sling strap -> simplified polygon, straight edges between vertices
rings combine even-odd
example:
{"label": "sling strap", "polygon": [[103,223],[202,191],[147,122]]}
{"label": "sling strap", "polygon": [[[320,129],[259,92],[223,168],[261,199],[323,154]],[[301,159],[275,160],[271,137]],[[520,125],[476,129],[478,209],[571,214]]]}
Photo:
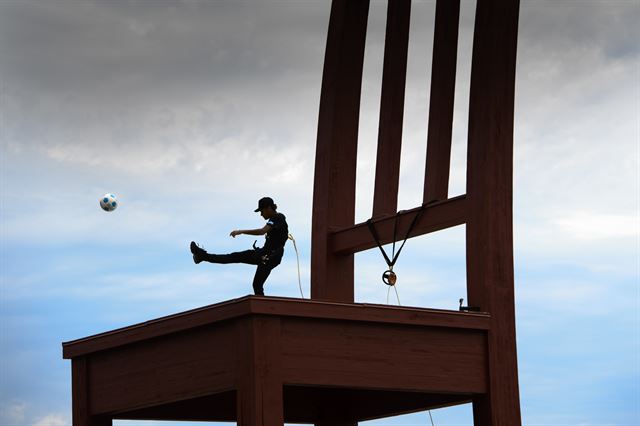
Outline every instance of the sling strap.
{"label": "sling strap", "polygon": [[407,231],[404,239],[397,252],[395,250],[396,245],[397,225],[399,214],[396,214],[394,222],[393,239],[392,252],[392,256],[390,259],[380,242],[380,239],[375,226],[371,218],[367,220],[367,226],[382,254],[389,268],[383,275],[382,279],[384,283],[391,286],[395,285],[396,280],[396,276],[393,270],[393,268],[410,234],[418,220],[421,216],[424,210],[424,205],[416,213]]}

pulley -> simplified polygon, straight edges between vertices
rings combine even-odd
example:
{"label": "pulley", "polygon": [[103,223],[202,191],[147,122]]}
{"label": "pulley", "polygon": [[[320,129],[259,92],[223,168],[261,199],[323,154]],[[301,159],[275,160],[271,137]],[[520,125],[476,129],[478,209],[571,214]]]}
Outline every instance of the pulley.
{"label": "pulley", "polygon": [[392,269],[389,269],[384,272],[382,276],[382,280],[385,284],[389,286],[393,286],[395,285],[397,280],[397,276],[393,271]]}

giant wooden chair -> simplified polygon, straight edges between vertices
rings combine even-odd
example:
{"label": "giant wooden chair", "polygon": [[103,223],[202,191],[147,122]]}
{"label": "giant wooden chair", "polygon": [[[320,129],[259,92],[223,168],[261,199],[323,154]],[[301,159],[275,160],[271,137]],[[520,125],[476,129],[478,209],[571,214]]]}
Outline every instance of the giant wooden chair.
{"label": "giant wooden chair", "polygon": [[323,74],[318,130],[312,226],[311,300],[248,296],[62,344],[64,357],[72,360],[73,426],[108,426],[116,419],[235,421],[242,425],[281,425],[285,422],[353,426],[359,421],[472,402],[475,425],[515,426],[520,424],[515,331],[512,226],[512,162],[515,65],[519,0],[477,0],[470,92],[466,195],[448,198],[448,187],[460,0],[437,0],[423,205],[397,213],[397,198],[410,10],[410,0],[389,0],[388,9],[374,201],[372,219],[381,244],[392,242],[395,225],[399,235],[417,236],[459,225],[466,225],[467,299],[479,312],[438,310],[354,303],[354,253],[377,246],[365,223],[354,224],[357,138],[362,70],[369,0],[333,0]]}

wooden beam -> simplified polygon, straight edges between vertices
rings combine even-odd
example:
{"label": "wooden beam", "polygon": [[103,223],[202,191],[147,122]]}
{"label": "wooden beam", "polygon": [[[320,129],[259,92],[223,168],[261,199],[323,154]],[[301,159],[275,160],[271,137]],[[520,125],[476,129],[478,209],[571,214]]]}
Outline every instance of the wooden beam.
{"label": "wooden beam", "polygon": [[[413,237],[445,229],[465,223],[467,214],[466,197],[462,195],[448,200],[409,210],[398,212],[396,235],[396,241],[402,241],[412,221],[423,207],[424,211],[416,223],[409,237]],[[365,222],[353,226],[337,230],[333,233],[331,244],[332,250],[337,253],[355,253],[376,247],[376,243]],[[396,221],[396,215],[372,220],[383,245],[393,242],[393,232]]]}
{"label": "wooden beam", "polygon": [[112,419],[108,416],[102,416],[92,415],[90,401],[89,370],[88,366],[89,360],[85,357],[79,357],[72,360],[72,426],[112,426]]}
{"label": "wooden beam", "polygon": [[282,328],[282,353],[283,379],[286,384],[319,387],[329,386],[346,389],[406,390],[439,394],[480,394],[487,392],[487,377],[485,367],[487,361],[486,340],[487,331],[423,327],[411,327],[389,324],[372,324],[353,322],[301,320],[293,319],[284,322]]}
{"label": "wooden beam", "polygon": [[88,392],[88,378],[87,359],[84,357],[79,357],[72,360],[72,422],[73,426],[88,426],[90,416],[87,392]]}
{"label": "wooden beam", "polygon": [[239,348],[237,362],[237,425],[242,426],[282,426],[284,422],[283,390],[280,341],[281,327],[279,318],[269,317],[252,317],[238,323],[238,342]]}
{"label": "wooden beam", "polygon": [[512,215],[514,98],[519,0],[477,0],[470,92],[468,151],[467,192],[469,214],[466,228],[467,238],[467,287],[469,303],[491,313],[492,328],[488,335],[488,369],[490,382],[488,394],[474,399],[474,420],[476,425],[509,426],[521,424],[518,383],[515,327]]}
{"label": "wooden beam", "polygon": [[385,46],[383,68],[376,169],[375,185],[373,207],[373,217],[396,213],[400,165],[406,76],[411,4],[411,0],[396,0],[388,2]]}
{"label": "wooden beam", "polygon": [[325,56],[320,103],[316,152],[313,204],[311,254],[311,299],[353,302],[353,255],[336,256],[329,246],[330,229],[354,224],[357,148],[361,87],[369,0],[334,0],[332,4]]}
{"label": "wooden beam", "polygon": [[293,301],[282,298],[268,297],[268,300],[254,299],[252,295],[252,313],[262,315],[277,315],[283,318],[290,318],[336,320],[382,324],[400,324],[414,326],[425,326],[433,328],[451,328],[467,330],[488,330],[490,321],[489,314],[480,312],[460,312],[460,311],[404,307],[384,305],[340,303],[307,301]]}
{"label": "wooden beam", "polygon": [[455,90],[455,85],[460,7],[460,0],[437,0],[431,81],[426,163],[423,202],[427,203],[437,200],[444,200],[448,198],[448,186],[450,170],[450,161]]}

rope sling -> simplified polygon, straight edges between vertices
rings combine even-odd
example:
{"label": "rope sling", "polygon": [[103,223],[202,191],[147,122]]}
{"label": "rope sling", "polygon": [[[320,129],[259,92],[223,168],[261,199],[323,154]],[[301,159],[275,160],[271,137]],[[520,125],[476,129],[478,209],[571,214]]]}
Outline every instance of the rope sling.
{"label": "rope sling", "polygon": [[396,251],[397,223],[398,223],[399,213],[395,215],[393,231],[392,254],[390,259],[380,242],[380,239],[374,223],[371,218],[367,220],[367,226],[383,256],[388,266],[387,270],[382,273],[382,281],[391,288],[392,286],[396,292],[396,296],[398,295],[397,290],[395,287],[397,280],[397,275],[393,270],[393,268],[398,259],[401,252],[410,234],[418,220],[421,216],[425,208],[420,208],[416,213],[408,228],[404,239],[397,252]]}

